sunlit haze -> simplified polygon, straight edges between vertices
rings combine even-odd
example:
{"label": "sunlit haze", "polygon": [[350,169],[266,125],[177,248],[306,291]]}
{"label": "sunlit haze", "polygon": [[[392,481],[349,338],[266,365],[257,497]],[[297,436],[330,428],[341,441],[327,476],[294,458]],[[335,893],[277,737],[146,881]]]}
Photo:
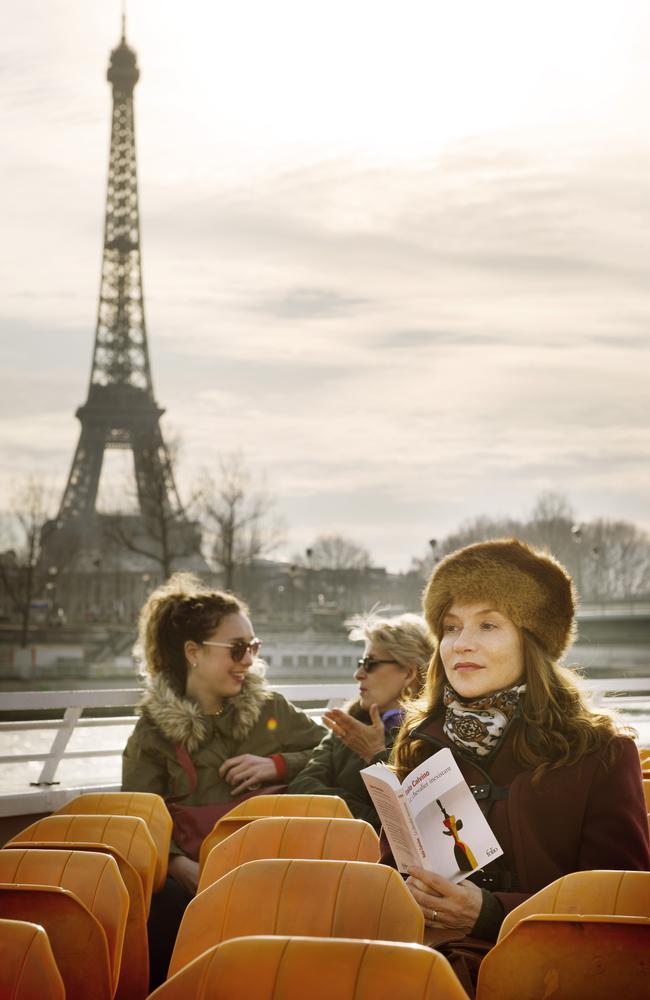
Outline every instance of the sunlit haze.
{"label": "sunlit haze", "polygon": [[[644,0],[517,0],[296,2],[129,0],[125,32],[141,68],[135,103],[146,316],[156,398],[165,409],[164,432],[181,439],[178,490],[186,497],[201,467],[216,468],[219,454],[239,450],[275,495],[289,529],[284,555],[302,550],[323,532],[344,534],[368,548],[375,562],[398,571],[465,519],[483,514],[524,516],[545,489],[564,493],[580,517],[626,518],[650,530],[649,340],[650,312],[650,5]],[[0,313],[3,373],[0,401],[0,507],[23,476],[36,471],[62,491],[80,430],[73,412],[86,398],[97,309],[112,97],[106,76],[109,54],[120,40],[120,2],[22,0],[6,11],[2,35]]]}

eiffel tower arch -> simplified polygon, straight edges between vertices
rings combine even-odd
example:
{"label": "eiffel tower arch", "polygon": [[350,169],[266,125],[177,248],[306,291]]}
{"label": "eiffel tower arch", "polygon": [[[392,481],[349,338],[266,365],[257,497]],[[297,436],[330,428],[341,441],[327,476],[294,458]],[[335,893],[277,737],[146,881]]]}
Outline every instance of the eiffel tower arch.
{"label": "eiffel tower arch", "polygon": [[[200,553],[200,530],[186,518],[175,483],[172,462],[160,428],[161,409],[155,401],[148,350],[142,278],[133,94],[139,75],[135,53],[125,41],[124,19],[120,44],[111,52],[107,78],[112,88],[112,120],[100,293],[88,398],[76,412],[82,428],[57,517],[43,528],[43,558],[55,567],[73,551],[76,565],[82,571],[109,552],[111,565],[136,571],[158,568],[161,574],[176,568],[206,569]],[[97,498],[102,466],[107,449],[127,449],[132,452],[139,513],[120,517],[98,513]]]}

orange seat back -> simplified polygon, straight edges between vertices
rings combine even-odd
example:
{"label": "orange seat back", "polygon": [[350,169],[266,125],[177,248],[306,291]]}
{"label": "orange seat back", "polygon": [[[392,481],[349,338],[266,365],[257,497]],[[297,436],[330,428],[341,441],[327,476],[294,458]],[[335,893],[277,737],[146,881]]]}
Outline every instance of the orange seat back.
{"label": "orange seat back", "polygon": [[282,794],[254,796],[245,800],[234,807],[227,815],[235,817],[248,816],[252,817],[273,816],[326,816],[346,818],[352,818],[352,814],[344,800],[337,796],[329,795],[309,795]]}
{"label": "orange seat back", "polygon": [[503,939],[519,921],[528,916],[542,914],[581,914],[637,916],[650,917],[650,872],[594,871],[583,871],[567,874],[544,888],[506,915],[499,934],[499,940]]}
{"label": "orange seat back", "polygon": [[157,1000],[252,1000],[292,1000],[307,997],[311,1000],[375,1000],[392,996],[401,1000],[467,1000],[467,996],[446,959],[439,953],[420,945],[368,940],[265,936],[228,940],[204,953],[169,979],[151,996]]}
{"label": "orange seat back", "polygon": [[294,858],[378,862],[380,853],[378,836],[369,824],[361,820],[324,817],[265,817],[248,824],[214,847],[210,853],[202,870],[198,890],[202,890],[233,869],[246,862],[266,858]]}
{"label": "orange seat back", "polygon": [[151,793],[137,792],[113,792],[109,793],[88,793],[78,796],[57,810],[55,814],[88,814],[137,816],[145,821],[156,846],[157,854],[154,882],[154,891],[160,890],[165,883],[172,830],[172,820],[164,801],[160,796]]}
{"label": "orange seat back", "polygon": [[348,806],[341,797],[326,795],[269,795],[265,796],[255,796],[237,805],[225,816],[218,820],[210,834],[204,839],[200,852],[199,860],[201,869],[210,852],[215,845],[237,830],[256,819],[271,816],[303,816],[353,818]]}
{"label": "orange seat back", "polygon": [[[147,928],[147,918],[151,894],[156,855],[155,846],[144,821],[138,817],[106,816],[64,816],[54,815],[38,821],[19,834],[6,845],[5,849],[17,848],[98,851],[110,854],[115,860],[129,896],[129,906],[123,946],[120,974],[116,995],[117,1000],[142,1000],[147,995],[149,978],[149,958]],[[72,839],[75,835],[90,838],[94,836],[103,840],[79,842]],[[115,847],[118,843],[128,855],[130,861]],[[67,835],[69,839],[58,841],[50,838]],[[144,895],[143,880],[147,889],[147,900]],[[131,861],[137,863],[140,870],[136,870]],[[34,836],[51,839],[34,840]]]}
{"label": "orange seat back", "polygon": [[47,934],[43,928],[33,923],[0,919],[0,997],[4,1000],[65,1000],[65,988],[53,955]]}
{"label": "orange seat back", "polygon": [[643,777],[642,782],[645,799],[646,805],[647,810],[650,811],[650,778]]}
{"label": "orange seat back", "polygon": [[485,957],[480,966],[477,989],[477,1000],[520,1000],[527,997],[555,997],[573,1000],[611,1000],[614,996],[628,1000],[642,1000],[649,995],[648,956],[650,952],[650,918],[644,917],[545,914],[523,918]]}
{"label": "orange seat back", "polygon": [[0,851],[0,882],[7,884],[37,886],[46,886],[62,888],[72,893],[98,921],[105,935],[108,949],[112,988],[114,994],[118,982],[129,903],[129,897],[114,859],[105,853],[58,850],[35,850],[14,848]]}
{"label": "orange seat back", "polygon": [[381,939],[421,943],[424,925],[422,912],[395,869],[374,863],[325,860],[297,860],[273,859],[247,862],[230,872],[196,896],[186,910],[178,933],[169,971],[171,975],[208,948],[226,939],[258,934],[274,934]]}
{"label": "orange seat back", "polygon": [[[106,935],[99,922],[71,891],[54,886],[7,884],[0,881],[0,910],[4,916],[21,921],[29,921],[41,925],[47,934],[55,960],[64,984],[66,1000],[113,1000],[114,989],[109,952]],[[40,993],[36,992],[29,1000],[40,1000]]]}
{"label": "orange seat back", "polygon": [[149,910],[157,862],[157,849],[146,822],[139,816],[131,816],[90,814],[84,815],[56,814],[42,818],[14,836],[8,846],[19,844],[25,847],[30,846],[29,842],[38,842],[42,845],[49,841],[59,844],[67,842],[86,845],[96,845],[96,849],[115,849],[116,855],[126,860],[139,876],[147,914]]}

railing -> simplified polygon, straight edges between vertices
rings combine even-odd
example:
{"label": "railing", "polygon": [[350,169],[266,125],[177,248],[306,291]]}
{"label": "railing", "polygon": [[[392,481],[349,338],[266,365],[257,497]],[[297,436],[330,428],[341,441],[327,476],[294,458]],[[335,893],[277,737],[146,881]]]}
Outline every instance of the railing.
{"label": "railing", "polygon": [[[24,790],[0,793],[0,816],[31,814],[51,811],[75,795],[92,790],[115,790],[120,786],[116,783],[65,787],[57,782],[57,773],[62,760],[120,757],[124,745],[95,747],[82,750],[69,750],[68,746],[74,733],[80,729],[136,725],[134,716],[82,717],[86,709],[121,709],[133,707],[140,700],[141,690],[137,688],[124,689],[39,692],[3,692],[2,697],[2,711],[16,713],[32,713],[32,717],[22,721],[0,722],[0,733],[53,730],[52,743],[45,752],[15,753],[0,756],[0,765],[39,762],[43,765],[36,781],[25,784]],[[586,682],[598,702],[614,706],[623,712],[631,708],[639,710],[650,720],[650,678],[608,678]],[[355,685],[347,683],[278,685],[275,689],[297,705],[305,706],[307,713],[318,718],[326,708],[354,697],[357,690]],[[63,710],[63,717],[59,719],[35,720],[33,714],[52,710]]]}
{"label": "railing", "polygon": [[[0,734],[24,731],[53,731],[52,744],[46,752],[16,753],[0,755],[0,765],[39,762],[43,763],[38,779],[25,785],[25,792],[0,793],[0,816],[47,812],[83,791],[98,790],[118,790],[119,784],[63,788],[56,779],[61,761],[120,756],[125,745],[96,747],[82,750],[69,750],[68,745],[74,733],[82,729],[100,727],[135,726],[135,716],[81,717],[86,709],[127,708],[137,705],[142,693],[140,688],[38,692],[3,692],[2,697],[2,711],[16,713],[32,713],[32,717],[23,721],[0,722]],[[314,684],[278,685],[273,688],[312,716],[319,717],[326,708],[341,704],[353,697],[357,690],[356,685],[348,683]],[[62,719],[34,720],[33,714],[53,710],[64,710]]]}

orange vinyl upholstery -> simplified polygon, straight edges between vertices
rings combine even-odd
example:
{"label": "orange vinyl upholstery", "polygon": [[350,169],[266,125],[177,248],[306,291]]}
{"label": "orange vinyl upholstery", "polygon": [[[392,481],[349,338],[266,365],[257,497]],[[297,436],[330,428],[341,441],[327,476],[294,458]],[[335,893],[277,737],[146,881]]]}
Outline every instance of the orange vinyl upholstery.
{"label": "orange vinyl upholstery", "polygon": [[178,933],[169,971],[170,976],[208,948],[226,939],[258,934],[275,934],[378,939],[422,943],[424,924],[422,913],[400,876],[394,869],[379,864],[353,861],[272,859],[247,862],[230,872],[196,896],[186,910]]}
{"label": "orange vinyl upholstery", "polygon": [[352,818],[352,814],[344,800],[337,796],[327,795],[304,795],[283,794],[275,795],[254,796],[238,804],[230,811],[229,816],[247,816],[251,817],[272,816],[326,816],[346,818]]}
{"label": "orange vinyl upholstery", "polygon": [[265,817],[248,824],[214,847],[208,856],[199,881],[198,892],[246,861],[268,858],[294,858],[377,862],[379,858],[379,839],[373,828],[363,820],[324,817]]}
{"label": "orange vinyl upholstery", "polygon": [[117,815],[128,815],[140,817],[145,821],[156,846],[157,854],[156,868],[154,880],[154,891],[160,890],[165,883],[172,830],[172,821],[163,799],[159,796],[151,793],[137,792],[112,792],[110,793],[89,793],[78,796],[57,810],[57,815],[84,814]]}
{"label": "orange vinyl upholstery", "polygon": [[65,988],[53,955],[48,936],[42,927],[33,923],[0,919],[0,997],[4,1000],[65,1000]]}
{"label": "orange vinyl upholstery", "polygon": [[4,916],[16,920],[37,923],[43,927],[49,939],[52,951],[63,981],[67,1000],[113,1000],[114,987],[106,935],[99,922],[72,892],[55,886],[0,883],[0,910]]}
{"label": "orange vinyl upholstery", "polygon": [[199,861],[202,868],[212,848],[218,843],[255,819],[271,816],[303,816],[353,818],[347,804],[339,796],[319,795],[269,795],[267,796],[255,796],[237,805],[225,816],[220,819],[202,844]]}
{"label": "orange vinyl upholstery", "polygon": [[[129,904],[129,897],[115,860],[106,853],[57,850],[14,849],[0,851],[0,882],[16,886],[40,886],[62,888],[73,894],[98,922],[105,936],[108,950],[110,972],[111,994],[115,993],[118,983]],[[63,972],[59,959],[59,951],[54,952],[63,976]],[[54,951],[54,942],[50,933],[50,939]],[[31,916],[38,924],[43,922]]]}
{"label": "orange vinyl upholstery", "polygon": [[[138,817],[84,815],[80,816],[55,815],[39,820],[23,831],[7,844],[5,849],[20,847],[25,848],[102,851],[114,857],[129,896],[129,906],[118,986],[116,994],[117,1000],[142,1000],[148,993],[149,963],[147,929],[147,917],[151,895],[156,858],[156,849],[146,824]],[[56,841],[54,837],[69,838]],[[147,892],[145,900],[143,882]]]}
{"label": "orange vinyl upholstery", "polygon": [[536,997],[555,997],[573,1000],[611,1000],[614,996],[628,1000],[645,1000],[649,994],[650,918],[644,917],[545,914],[523,918],[486,956],[480,966],[477,989],[477,1000],[519,1000]]}
{"label": "orange vinyl upholstery", "polygon": [[506,915],[499,934],[500,942],[519,921],[529,916],[543,914],[561,914],[614,915],[641,917],[650,917],[650,872],[594,871],[584,871],[567,874],[544,888]]}
{"label": "orange vinyl upholstery", "polygon": [[388,997],[404,1000],[467,1000],[467,996],[445,958],[437,952],[416,944],[392,943],[383,941],[275,936],[259,936],[228,940],[204,953],[169,979],[150,996],[156,1000],[301,1000],[375,1000]]}
{"label": "orange vinyl upholstery", "polygon": [[9,841],[9,846],[20,844],[25,847],[31,846],[28,842],[38,842],[42,845],[50,841],[59,844],[66,842],[88,845],[96,845],[96,849],[111,848],[136,871],[140,878],[147,914],[149,910],[157,860],[157,849],[146,822],[140,817],[130,816],[89,814],[85,815],[70,815],[55,814],[39,820],[17,834]]}

